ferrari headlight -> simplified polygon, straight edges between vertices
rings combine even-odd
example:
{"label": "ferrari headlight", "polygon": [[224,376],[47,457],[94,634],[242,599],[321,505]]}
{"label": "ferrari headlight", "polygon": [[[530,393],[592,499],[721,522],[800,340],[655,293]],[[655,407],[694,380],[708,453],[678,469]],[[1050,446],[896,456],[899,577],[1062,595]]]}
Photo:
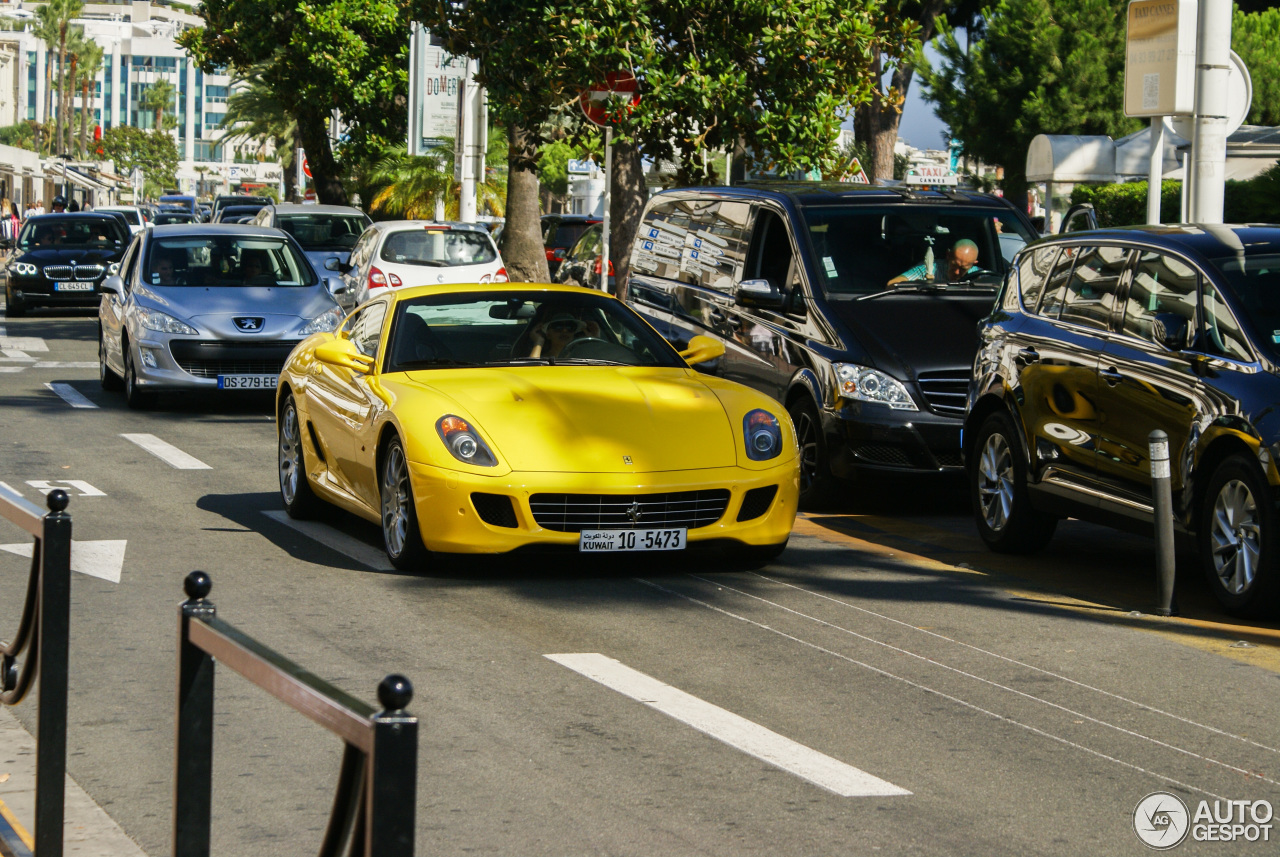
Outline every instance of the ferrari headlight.
{"label": "ferrari headlight", "polygon": [[880,371],[855,364],[836,363],[834,367],[837,375],[839,395],[844,398],[856,400],[883,403],[893,409],[914,411],[918,409],[904,385],[898,380]]}
{"label": "ferrari headlight", "polygon": [[461,418],[453,415],[446,415],[438,420],[436,424],[437,432],[451,454],[459,461],[472,465],[488,467],[497,465],[496,459],[474,428]]}
{"label": "ferrari headlight", "polygon": [[154,331],[173,334],[197,335],[199,331],[177,319],[160,311],[148,309],[138,309],[138,318],[143,327]]}
{"label": "ferrari headlight", "polygon": [[782,435],[779,423],[776,417],[764,410],[756,409],[746,413],[743,422],[744,438],[748,458],[759,461],[772,459],[778,456],[782,449]]}
{"label": "ferrari headlight", "polygon": [[36,276],[38,272],[37,266],[31,263],[19,262],[15,262],[10,267],[11,272],[19,276]]}
{"label": "ferrari headlight", "polygon": [[337,328],[342,322],[344,317],[340,308],[335,307],[315,318],[300,330],[300,335],[305,336],[320,332],[328,332]]}

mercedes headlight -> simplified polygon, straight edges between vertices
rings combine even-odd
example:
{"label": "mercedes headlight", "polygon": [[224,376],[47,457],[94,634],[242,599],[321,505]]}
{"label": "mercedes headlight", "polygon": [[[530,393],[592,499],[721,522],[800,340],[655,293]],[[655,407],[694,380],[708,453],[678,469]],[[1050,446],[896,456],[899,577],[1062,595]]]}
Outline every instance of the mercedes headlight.
{"label": "mercedes headlight", "polygon": [[167,314],[156,310],[146,309],[138,309],[138,320],[143,327],[153,331],[174,334],[198,335],[198,331],[185,323]]}
{"label": "mercedes headlight", "polygon": [[777,457],[782,449],[782,435],[779,422],[776,417],[764,410],[756,409],[746,413],[743,422],[744,439],[748,458],[757,461],[767,460]]}
{"label": "mercedes headlight", "polygon": [[19,276],[36,276],[38,272],[37,266],[31,263],[19,262],[15,262],[10,267],[11,272]]}
{"label": "mercedes headlight", "polygon": [[461,418],[453,415],[446,415],[437,421],[436,426],[438,434],[452,455],[461,462],[473,465],[487,467],[496,465],[496,459],[474,428]]}
{"label": "mercedes headlight", "polygon": [[305,336],[320,332],[328,332],[336,329],[342,322],[344,317],[340,308],[334,307],[306,324],[300,331],[300,335]]}
{"label": "mercedes headlight", "polygon": [[906,388],[900,381],[880,371],[855,364],[836,363],[834,367],[837,375],[839,396],[848,399],[875,402],[888,405],[892,409],[914,411],[918,409]]}

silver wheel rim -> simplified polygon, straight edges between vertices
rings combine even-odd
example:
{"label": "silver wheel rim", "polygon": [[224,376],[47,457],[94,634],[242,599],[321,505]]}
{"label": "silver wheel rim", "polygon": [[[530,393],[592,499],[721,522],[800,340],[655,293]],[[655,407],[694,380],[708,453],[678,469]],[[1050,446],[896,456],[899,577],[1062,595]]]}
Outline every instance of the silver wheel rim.
{"label": "silver wheel rim", "polygon": [[403,552],[407,539],[409,522],[408,516],[411,505],[409,480],[403,452],[398,444],[392,446],[388,451],[383,470],[381,497],[382,507],[382,524],[385,542],[389,553],[397,558]]}
{"label": "silver wheel rim", "polygon": [[812,487],[817,478],[819,454],[817,432],[817,428],[808,411],[803,409],[795,418],[799,447],[799,454],[801,474],[801,491],[806,492]]}
{"label": "silver wheel rim", "polygon": [[278,460],[280,471],[280,486],[285,505],[292,505],[295,500],[302,468],[299,426],[295,407],[291,401],[285,405],[280,432]]}
{"label": "silver wheel rim", "polygon": [[1012,452],[1006,439],[1001,433],[992,433],[987,439],[978,462],[978,498],[982,516],[987,527],[994,532],[1001,532],[1007,525],[1012,508],[1014,487],[1014,474]]}
{"label": "silver wheel rim", "polygon": [[126,347],[124,356],[125,368],[125,373],[126,393],[128,398],[132,398],[135,392],[136,380],[131,352]]}
{"label": "silver wheel rim", "polygon": [[1215,573],[1224,589],[1232,595],[1239,595],[1247,591],[1254,582],[1259,565],[1262,532],[1255,500],[1248,486],[1240,480],[1232,479],[1222,486],[1215,500],[1210,530],[1211,547]]}

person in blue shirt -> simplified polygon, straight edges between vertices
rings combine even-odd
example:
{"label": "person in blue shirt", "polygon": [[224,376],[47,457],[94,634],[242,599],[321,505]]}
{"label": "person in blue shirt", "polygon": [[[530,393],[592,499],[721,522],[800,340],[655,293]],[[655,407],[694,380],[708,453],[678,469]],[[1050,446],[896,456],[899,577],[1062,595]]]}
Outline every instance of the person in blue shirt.
{"label": "person in blue shirt", "polygon": [[961,239],[956,242],[943,261],[936,262],[931,276],[925,264],[920,264],[889,280],[888,285],[911,281],[929,281],[945,283],[957,282],[967,279],[969,275],[983,270],[977,266],[978,250],[976,243],[969,239]]}

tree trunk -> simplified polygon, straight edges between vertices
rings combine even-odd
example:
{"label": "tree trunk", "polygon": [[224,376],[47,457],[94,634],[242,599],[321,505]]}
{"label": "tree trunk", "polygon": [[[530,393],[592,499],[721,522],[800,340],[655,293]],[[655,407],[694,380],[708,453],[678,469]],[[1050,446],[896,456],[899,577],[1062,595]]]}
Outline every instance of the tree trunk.
{"label": "tree trunk", "polygon": [[299,193],[296,180],[297,166],[295,162],[297,156],[296,152],[299,142],[295,127],[294,138],[277,142],[292,147],[291,151],[284,157],[279,157],[280,153],[276,152],[282,164],[285,192],[284,202],[295,202]]}
{"label": "tree trunk", "polygon": [[64,116],[62,106],[63,94],[65,90],[66,64],[65,48],[66,36],[66,25],[63,25],[60,34],[59,59],[58,58],[57,106],[55,139],[56,151],[52,154],[57,155],[65,152],[63,141]]}
{"label": "tree trunk", "polygon": [[509,146],[509,165],[506,225],[503,231],[501,252],[510,282],[549,282],[550,278],[542,236],[539,203],[539,180],[537,171],[538,149],[535,138],[522,125],[512,122],[507,127]]}
{"label": "tree trunk", "polygon": [[79,150],[81,159],[88,159],[88,131],[89,99],[90,79],[85,78],[82,80],[81,101],[81,121]]}
{"label": "tree trunk", "polygon": [[336,161],[331,150],[328,132],[329,113],[310,109],[300,109],[296,115],[299,141],[306,154],[307,163],[311,173],[318,203],[329,205],[348,205],[348,198],[340,178]]}
{"label": "tree trunk", "polygon": [[65,120],[64,124],[65,130],[65,148],[61,150],[73,155],[72,150],[74,142],[74,104],[75,84],[77,76],[78,57],[75,53],[70,56],[70,68],[65,81],[65,88],[63,95]]}
{"label": "tree trunk", "polygon": [[626,301],[631,252],[639,228],[644,207],[648,197],[640,149],[635,143],[614,143],[612,157],[613,176],[611,190],[610,221],[611,230],[610,245],[610,255],[614,265],[616,294],[619,299]]}

